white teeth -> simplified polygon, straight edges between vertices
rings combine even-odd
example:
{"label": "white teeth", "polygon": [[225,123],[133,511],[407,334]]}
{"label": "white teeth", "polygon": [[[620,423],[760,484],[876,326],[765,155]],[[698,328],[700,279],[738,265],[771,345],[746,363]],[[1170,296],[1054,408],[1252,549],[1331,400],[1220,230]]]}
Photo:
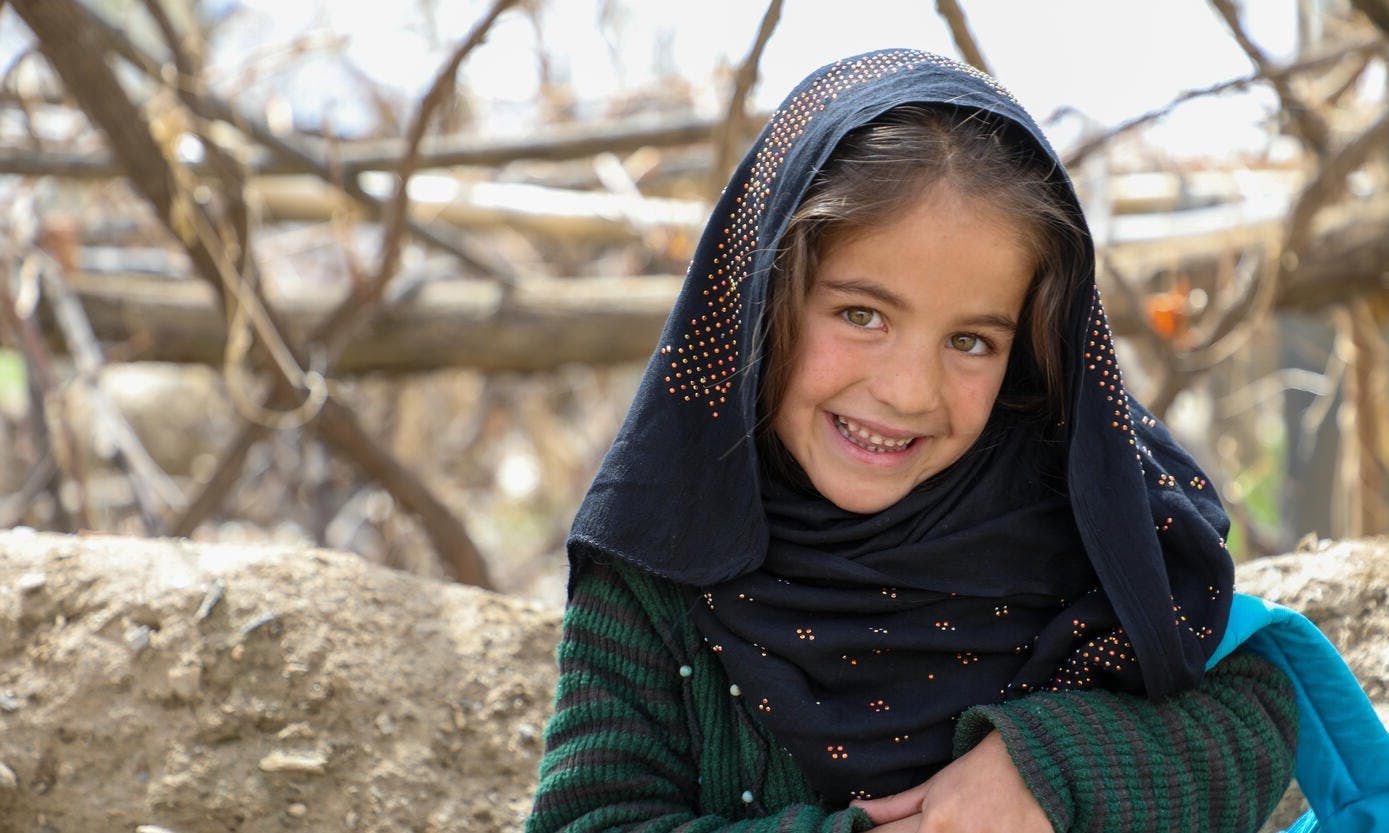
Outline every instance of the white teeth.
{"label": "white teeth", "polygon": [[836,426],[845,438],[862,448],[878,453],[883,453],[901,451],[911,444],[915,438],[894,439],[886,438],[871,432],[853,421],[841,416],[836,416]]}

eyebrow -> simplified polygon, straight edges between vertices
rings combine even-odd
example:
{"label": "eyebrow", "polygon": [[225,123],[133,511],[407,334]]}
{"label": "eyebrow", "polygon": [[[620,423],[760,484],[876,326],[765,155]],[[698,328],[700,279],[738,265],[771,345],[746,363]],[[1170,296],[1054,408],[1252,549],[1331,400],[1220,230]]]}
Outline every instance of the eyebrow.
{"label": "eyebrow", "polygon": [[898,308],[904,308],[910,306],[903,297],[883,286],[872,282],[849,279],[822,279],[818,283],[830,290],[842,294],[865,295],[881,303]]}
{"label": "eyebrow", "polygon": [[[910,306],[903,297],[883,286],[873,282],[849,279],[822,279],[819,283],[827,289],[836,293],[854,295],[864,295],[886,305],[902,309]],[[999,313],[985,313],[972,316],[962,321],[958,322],[959,326],[991,329],[1011,334],[1016,333],[1018,325],[1014,319],[1007,315]]]}
{"label": "eyebrow", "polygon": [[994,313],[990,313],[971,317],[961,322],[961,326],[1000,330],[1011,334],[1016,332],[1017,324],[1010,316]]}

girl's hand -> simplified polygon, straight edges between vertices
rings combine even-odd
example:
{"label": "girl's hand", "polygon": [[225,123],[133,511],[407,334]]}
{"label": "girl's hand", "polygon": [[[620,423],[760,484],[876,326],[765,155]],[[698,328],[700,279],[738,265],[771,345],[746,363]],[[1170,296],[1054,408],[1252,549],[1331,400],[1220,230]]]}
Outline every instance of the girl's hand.
{"label": "girl's hand", "polygon": [[867,812],[881,833],[1054,833],[1047,816],[1028,788],[1014,765],[998,732],[994,731],[969,752],[941,770],[921,785],[891,796],[851,803]]}

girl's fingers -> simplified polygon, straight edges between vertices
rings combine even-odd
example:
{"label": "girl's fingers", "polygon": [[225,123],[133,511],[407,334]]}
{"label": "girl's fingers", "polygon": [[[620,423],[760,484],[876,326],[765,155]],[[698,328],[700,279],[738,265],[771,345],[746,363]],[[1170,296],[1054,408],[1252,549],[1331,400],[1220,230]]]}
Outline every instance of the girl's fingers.
{"label": "girl's fingers", "polygon": [[927,788],[927,783],[923,783],[908,790],[880,798],[853,801],[850,806],[865,810],[876,825],[880,825],[912,816],[920,812],[922,804]]}
{"label": "girl's fingers", "polygon": [[892,821],[872,828],[871,833],[920,833],[923,822],[923,816],[919,813],[908,817]]}

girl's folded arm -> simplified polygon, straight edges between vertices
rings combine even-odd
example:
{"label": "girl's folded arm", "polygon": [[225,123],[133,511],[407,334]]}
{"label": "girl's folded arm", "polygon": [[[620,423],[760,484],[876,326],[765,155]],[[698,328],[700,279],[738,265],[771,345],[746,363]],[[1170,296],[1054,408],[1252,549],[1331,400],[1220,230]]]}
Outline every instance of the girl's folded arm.
{"label": "girl's folded arm", "polygon": [[967,750],[995,728],[1002,734],[1012,759],[1058,831],[1207,831],[1211,833],[1252,833],[1270,815],[1293,776],[1297,718],[1292,686],[1282,671],[1248,651],[1234,654],[1210,671],[1198,688],[1156,701],[1121,693],[1095,690],[1038,694],[992,706],[974,707],[963,714],[956,732],[957,753]]}
{"label": "girl's folded arm", "polygon": [[712,831],[818,833],[849,833],[872,826],[865,813],[855,810],[830,812],[808,803],[792,804],[757,818],[741,818],[700,812],[701,778],[698,743],[687,706],[681,658],[653,624],[641,601],[620,572],[596,563],[579,565],[565,616],[559,654],[560,674],[554,715],[546,729],[546,752],[540,768],[540,782],[525,833],[557,831]]}

